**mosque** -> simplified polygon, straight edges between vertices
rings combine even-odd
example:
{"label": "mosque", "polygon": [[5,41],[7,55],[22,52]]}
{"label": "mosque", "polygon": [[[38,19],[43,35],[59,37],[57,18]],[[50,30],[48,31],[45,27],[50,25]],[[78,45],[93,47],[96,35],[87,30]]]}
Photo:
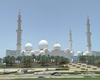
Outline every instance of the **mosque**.
{"label": "mosque", "polygon": [[100,52],[98,51],[99,52],[95,51],[92,51],[91,46],[91,37],[90,26],[90,22],[89,24],[90,20],[88,16],[87,18],[86,22],[87,20],[86,26],[87,30],[86,34],[87,38],[87,46],[86,44],[87,48],[87,51],[84,53],[83,53],[80,51],[79,50],[75,56],[73,49],[72,51],[72,41],[73,43],[72,38],[72,32],[70,29],[69,36],[69,48],[68,48],[64,50],[61,49],[61,45],[57,42],[54,44],[53,49],[54,50],[50,50],[48,49],[49,43],[43,38],[38,44],[38,48],[40,49],[36,50],[33,50],[33,48],[32,44],[28,42],[28,43],[25,44],[25,46],[24,50],[21,50],[21,44],[22,46],[21,41],[22,37],[21,39],[22,32],[21,25],[22,20],[21,19],[21,13],[19,10],[18,18],[17,23],[18,21],[18,29],[16,30],[17,34],[17,45],[16,43],[17,49],[15,50],[6,50],[6,56],[9,56],[7,55],[16,57],[21,56],[29,56],[33,55],[33,54],[37,56],[40,55],[44,55],[49,56],[47,55],[54,56],[62,56],[67,58],[71,61],[72,59],[75,60],[73,59],[77,60],[78,58],[78,56],[87,55],[91,56],[92,55],[96,56],[100,56]]}

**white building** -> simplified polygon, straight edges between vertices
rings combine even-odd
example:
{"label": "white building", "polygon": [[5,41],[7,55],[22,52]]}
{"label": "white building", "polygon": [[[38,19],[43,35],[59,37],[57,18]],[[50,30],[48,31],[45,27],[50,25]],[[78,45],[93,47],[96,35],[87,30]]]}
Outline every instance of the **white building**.
{"label": "white building", "polygon": [[32,54],[37,55],[44,55],[49,56],[47,55],[54,56],[62,56],[68,58],[70,61],[72,56],[73,56],[73,52],[68,49],[64,50],[61,50],[61,45],[59,43],[55,43],[53,47],[53,50],[49,50],[48,47],[49,46],[48,42],[44,39],[43,39],[39,42],[38,46],[39,50],[35,51],[34,49],[33,51],[33,47],[31,43],[26,43],[25,48],[25,50],[22,50],[21,53],[22,56],[31,56]]}

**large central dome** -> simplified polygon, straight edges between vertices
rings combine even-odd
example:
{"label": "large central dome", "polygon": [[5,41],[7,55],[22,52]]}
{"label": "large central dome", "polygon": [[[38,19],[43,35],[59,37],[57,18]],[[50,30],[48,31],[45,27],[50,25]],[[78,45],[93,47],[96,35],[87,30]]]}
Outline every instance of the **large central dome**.
{"label": "large central dome", "polygon": [[40,41],[38,45],[39,49],[42,50],[45,48],[48,48],[48,42],[47,41],[43,39],[43,40]]}

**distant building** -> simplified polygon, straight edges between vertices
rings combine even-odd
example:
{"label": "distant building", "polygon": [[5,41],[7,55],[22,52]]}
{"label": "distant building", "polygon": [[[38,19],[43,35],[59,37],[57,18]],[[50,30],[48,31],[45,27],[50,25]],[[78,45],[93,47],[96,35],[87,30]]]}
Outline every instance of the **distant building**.
{"label": "distant building", "polygon": [[19,55],[20,57],[20,50],[6,50],[6,56],[14,56],[16,59]]}

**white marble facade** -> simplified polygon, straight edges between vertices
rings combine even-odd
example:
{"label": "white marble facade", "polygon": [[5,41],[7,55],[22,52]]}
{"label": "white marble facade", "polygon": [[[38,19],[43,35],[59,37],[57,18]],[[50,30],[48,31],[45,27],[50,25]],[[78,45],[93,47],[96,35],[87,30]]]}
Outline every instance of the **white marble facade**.
{"label": "white marble facade", "polygon": [[33,47],[31,43],[26,43],[25,48],[25,50],[22,50],[21,53],[22,56],[31,56],[32,54],[37,55],[44,55],[49,56],[47,55],[54,56],[61,56],[65,57],[69,59],[72,59],[70,58],[74,55],[73,51],[68,50],[70,49],[63,50],[61,49],[61,45],[59,43],[55,43],[53,47],[53,50],[49,50],[48,47],[49,46],[48,42],[44,39],[43,39],[39,42],[38,47],[40,49],[36,50],[33,50]]}

